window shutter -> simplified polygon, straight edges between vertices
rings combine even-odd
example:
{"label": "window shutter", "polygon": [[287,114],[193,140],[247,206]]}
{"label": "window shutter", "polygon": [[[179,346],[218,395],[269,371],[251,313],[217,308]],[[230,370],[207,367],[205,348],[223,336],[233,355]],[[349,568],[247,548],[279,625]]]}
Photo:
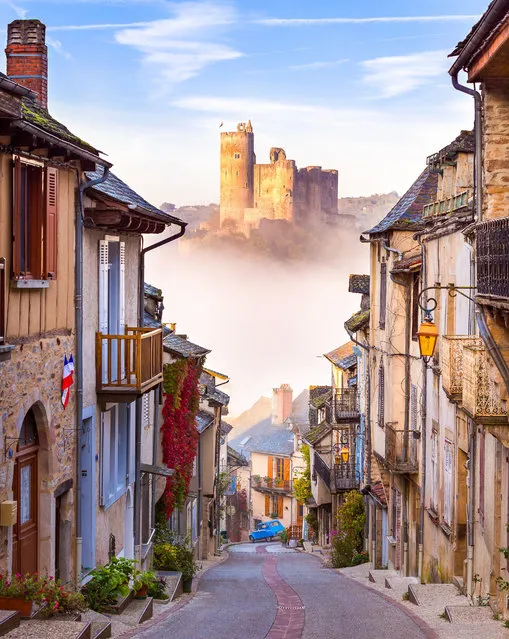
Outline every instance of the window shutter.
{"label": "window shutter", "polygon": [[126,324],[125,315],[125,242],[120,242],[119,250],[120,254],[119,288],[119,315],[120,333],[125,335],[125,328]]}
{"label": "window shutter", "polygon": [[269,495],[265,495],[265,516],[270,516],[270,497]]}
{"label": "window shutter", "polygon": [[380,275],[380,310],[379,325],[380,329],[385,329],[386,311],[386,304],[387,282],[387,265],[385,262],[381,264]]}
{"label": "window shutter", "polygon": [[47,166],[45,180],[45,204],[44,227],[44,257],[43,276],[51,279],[55,279],[57,274],[57,217],[58,185],[58,172],[56,168]]}
{"label": "window shutter", "polygon": [[290,477],[290,460],[288,459],[284,459],[284,474],[283,478],[285,482],[289,481]]}
{"label": "window shutter", "polygon": [[378,379],[378,425],[383,429],[385,425],[385,416],[384,405],[385,399],[384,376],[384,368],[382,363],[379,368]]}
{"label": "window shutter", "polygon": [[278,505],[277,513],[279,518],[281,519],[283,516],[283,497],[279,496],[278,498],[277,507]]}
{"label": "window shutter", "polygon": [[273,478],[274,477],[273,466],[273,458],[274,457],[270,456],[268,458],[268,466],[267,475],[269,478]]}
{"label": "window shutter", "polygon": [[[108,314],[109,310],[108,306],[109,290],[109,269],[108,246],[108,241],[100,240],[99,243],[99,333],[108,334]],[[108,383],[108,345],[106,341],[102,342],[102,383]]]}
{"label": "window shutter", "polygon": [[410,422],[410,427],[412,431],[416,432],[418,429],[418,407],[417,386],[413,384],[411,385],[410,408],[411,413]]}
{"label": "window shutter", "polygon": [[13,239],[12,266],[12,275],[16,278],[21,277],[21,265],[22,245],[24,238],[21,229],[22,216],[21,205],[21,163],[19,158],[15,158],[13,165],[13,186],[12,209],[12,231]]}

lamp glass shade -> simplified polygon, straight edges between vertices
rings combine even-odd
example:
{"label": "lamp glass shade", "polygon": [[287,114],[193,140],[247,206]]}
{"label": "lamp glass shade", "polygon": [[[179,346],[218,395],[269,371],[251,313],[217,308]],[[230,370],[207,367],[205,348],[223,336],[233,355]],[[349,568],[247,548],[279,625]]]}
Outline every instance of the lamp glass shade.
{"label": "lamp glass shade", "polygon": [[431,358],[434,352],[438,336],[438,331],[436,325],[431,321],[423,321],[420,326],[418,333],[417,332],[418,338],[421,357]]}
{"label": "lamp glass shade", "polygon": [[343,463],[347,463],[349,459],[349,451],[348,447],[344,446],[341,449],[340,453]]}

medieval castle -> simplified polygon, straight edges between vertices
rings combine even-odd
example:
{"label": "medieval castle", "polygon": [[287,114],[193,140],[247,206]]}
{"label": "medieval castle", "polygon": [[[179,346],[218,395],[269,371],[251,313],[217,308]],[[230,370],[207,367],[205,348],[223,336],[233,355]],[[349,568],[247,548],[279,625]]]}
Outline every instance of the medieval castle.
{"label": "medieval castle", "polygon": [[270,164],[257,164],[254,149],[254,135],[251,122],[238,124],[236,132],[221,132],[220,157],[220,223],[222,228],[227,220],[232,221],[238,229],[245,232],[258,227],[262,219],[281,220],[297,223],[303,223],[316,220],[325,221],[332,221],[338,213],[338,172],[334,170],[324,170],[320,167],[314,166],[298,169],[294,160],[288,160],[284,150],[280,148],[272,148],[270,152]]}

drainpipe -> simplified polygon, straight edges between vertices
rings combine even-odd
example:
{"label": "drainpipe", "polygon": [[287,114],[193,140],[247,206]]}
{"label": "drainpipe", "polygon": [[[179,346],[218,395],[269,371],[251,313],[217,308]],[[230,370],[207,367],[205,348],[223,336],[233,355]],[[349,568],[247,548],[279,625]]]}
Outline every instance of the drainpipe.
{"label": "drainpipe", "polygon": [[102,177],[87,181],[81,181],[80,171],[76,169],[77,180],[78,184],[76,210],[75,237],[75,316],[76,332],[75,375],[76,383],[75,390],[76,424],[77,441],[76,446],[76,489],[75,493],[76,511],[76,549],[75,580],[78,585],[81,581],[82,553],[81,497],[81,440],[83,421],[83,222],[84,218],[83,195],[85,189],[95,186],[107,180],[110,169],[109,163],[97,163],[104,167]]}
{"label": "drainpipe", "polygon": [[[142,427],[142,401],[140,397],[136,400],[135,453],[135,489],[134,512],[134,541],[135,549],[138,548],[140,564],[141,567],[141,455]],[[144,248],[140,251],[138,301],[139,305],[138,310],[138,326],[143,327],[144,305],[144,284],[145,262],[145,254],[177,239],[184,235],[187,224],[173,217],[171,222],[180,226],[180,231],[148,247]]]}

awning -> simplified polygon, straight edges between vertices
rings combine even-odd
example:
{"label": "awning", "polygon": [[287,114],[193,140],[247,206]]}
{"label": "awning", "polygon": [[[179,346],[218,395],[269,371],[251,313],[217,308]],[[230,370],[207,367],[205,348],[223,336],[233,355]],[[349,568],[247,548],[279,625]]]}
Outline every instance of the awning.
{"label": "awning", "polygon": [[141,463],[140,466],[141,472],[163,476],[170,477],[174,474],[175,470],[171,468],[166,468],[166,467],[150,465],[150,464]]}

